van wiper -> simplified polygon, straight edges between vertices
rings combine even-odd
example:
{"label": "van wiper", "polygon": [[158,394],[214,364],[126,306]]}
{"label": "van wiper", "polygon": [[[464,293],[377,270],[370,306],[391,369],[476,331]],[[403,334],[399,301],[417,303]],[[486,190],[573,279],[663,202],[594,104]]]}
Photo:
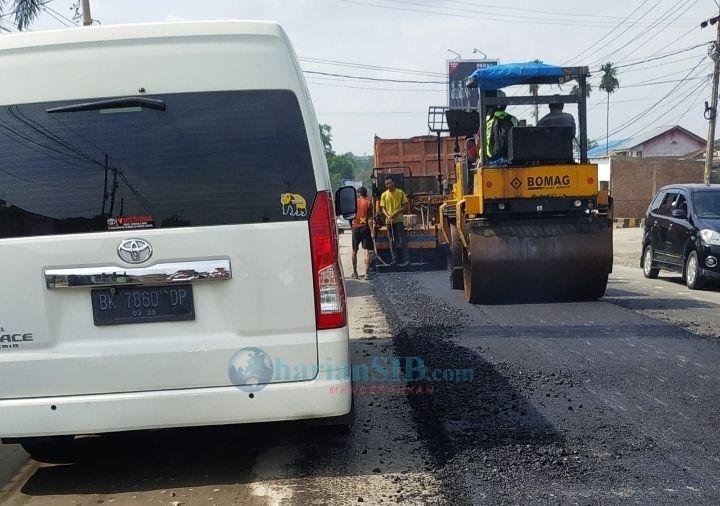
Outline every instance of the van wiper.
{"label": "van wiper", "polygon": [[75,104],[47,109],[46,113],[63,113],[91,111],[110,109],[118,109],[132,107],[138,107],[160,111],[166,111],[166,104],[163,100],[152,99],[141,97],[132,97],[128,98],[124,98],[94,101]]}

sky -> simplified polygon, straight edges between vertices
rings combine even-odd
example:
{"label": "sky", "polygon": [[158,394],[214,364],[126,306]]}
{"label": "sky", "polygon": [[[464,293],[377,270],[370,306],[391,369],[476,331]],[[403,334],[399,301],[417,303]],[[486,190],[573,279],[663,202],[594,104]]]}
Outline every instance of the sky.
{"label": "sky", "polygon": [[[606,0],[602,2],[580,2],[576,0],[388,0],[127,0],[91,0],[92,17],[103,24],[208,19],[250,19],[278,21],[288,33],[305,71],[345,75],[353,78],[306,73],[319,121],[332,126],[334,151],[372,154],[374,136],[393,138],[428,134],[427,107],[448,104],[444,82],[448,59],[457,58],[449,49],[466,58],[483,58],[475,49],[505,64],[540,59],[544,63],[586,65],[596,72],[608,60],[618,66],[619,89],[610,96],[610,138],[624,139],[654,126],[679,124],[705,138],[708,122],[703,118],[704,102],[709,99],[711,66],[707,43],[715,38],[714,27],[700,29],[699,22],[719,13],[715,0]],[[606,126],[606,95],[596,88],[588,101],[588,137],[604,143]],[[31,28],[35,30],[58,28],[68,23],[56,13],[71,18],[72,0],[55,0],[48,4],[55,12],[44,13]],[[531,120],[529,107],[515,107],[511,112],[521,118]],[[557,94],[557,88],[543,87],[540,94]],[[590,81],[598,84],[597,72]],[[357,77],[387,80],[374,81]],[[566,110],[575,114],[574,106]]]}

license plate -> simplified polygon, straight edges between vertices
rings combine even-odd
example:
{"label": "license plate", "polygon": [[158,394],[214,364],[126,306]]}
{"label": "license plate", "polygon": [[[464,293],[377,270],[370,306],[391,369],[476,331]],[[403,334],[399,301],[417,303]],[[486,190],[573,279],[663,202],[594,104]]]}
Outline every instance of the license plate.
{"label": "license plate", "polygon": [[191,285],[178,285],[170,287],[157,287],[100,289],[92,290],[91,295],[93,314],[95,325],[109,325],[195,320],[193,294]]}

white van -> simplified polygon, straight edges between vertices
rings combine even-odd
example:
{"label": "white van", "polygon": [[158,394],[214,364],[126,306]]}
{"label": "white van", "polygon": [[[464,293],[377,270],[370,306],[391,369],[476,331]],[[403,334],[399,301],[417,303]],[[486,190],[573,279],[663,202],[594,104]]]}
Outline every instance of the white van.
{"label": "white van", "polygon": [[351,218],[355,211],[355,189],[341,188],[333,199],[318,125],[297,59],[283,30],[277,24],[257,22],[197,22],[98,27],[0,36],[0,266],[0,439],[20,443],[37,456],[79,435],[157,428],[338,417],[351,411],[347,329],[344,286],[339,265],[335,213]]}

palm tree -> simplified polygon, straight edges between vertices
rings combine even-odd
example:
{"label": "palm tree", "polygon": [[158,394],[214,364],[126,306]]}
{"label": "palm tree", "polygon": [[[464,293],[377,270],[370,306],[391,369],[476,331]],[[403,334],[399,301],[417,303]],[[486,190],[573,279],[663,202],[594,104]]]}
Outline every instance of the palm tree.
{"label": "palm tree", "polygon": [[[576,96],[580,94],[579,87],[576,83],[571,89],[570,94]],[[592,91],[592,87],[591,83],[587,82],[586,85],[586,98],[590,97]]]}
{"label": "palm tree", "polygon": [[599,89],[607,93],[606,133],[606,156],[609,156],[609,124],[610,102],[610,94],[614,92],[621,85],[616,77],[617,71],[609,61],[600,68],[603,73],[599,87]]}
{"label": "palm tree", "polygon": [[[43,9],[43,6],[47,3],[47,0],[0,0],[0,15],[13,15],[14,23],[20,31],[27,29],[30,24],[36,19]],[[4,7],[11,7],[13,10],[5,14]]]}

